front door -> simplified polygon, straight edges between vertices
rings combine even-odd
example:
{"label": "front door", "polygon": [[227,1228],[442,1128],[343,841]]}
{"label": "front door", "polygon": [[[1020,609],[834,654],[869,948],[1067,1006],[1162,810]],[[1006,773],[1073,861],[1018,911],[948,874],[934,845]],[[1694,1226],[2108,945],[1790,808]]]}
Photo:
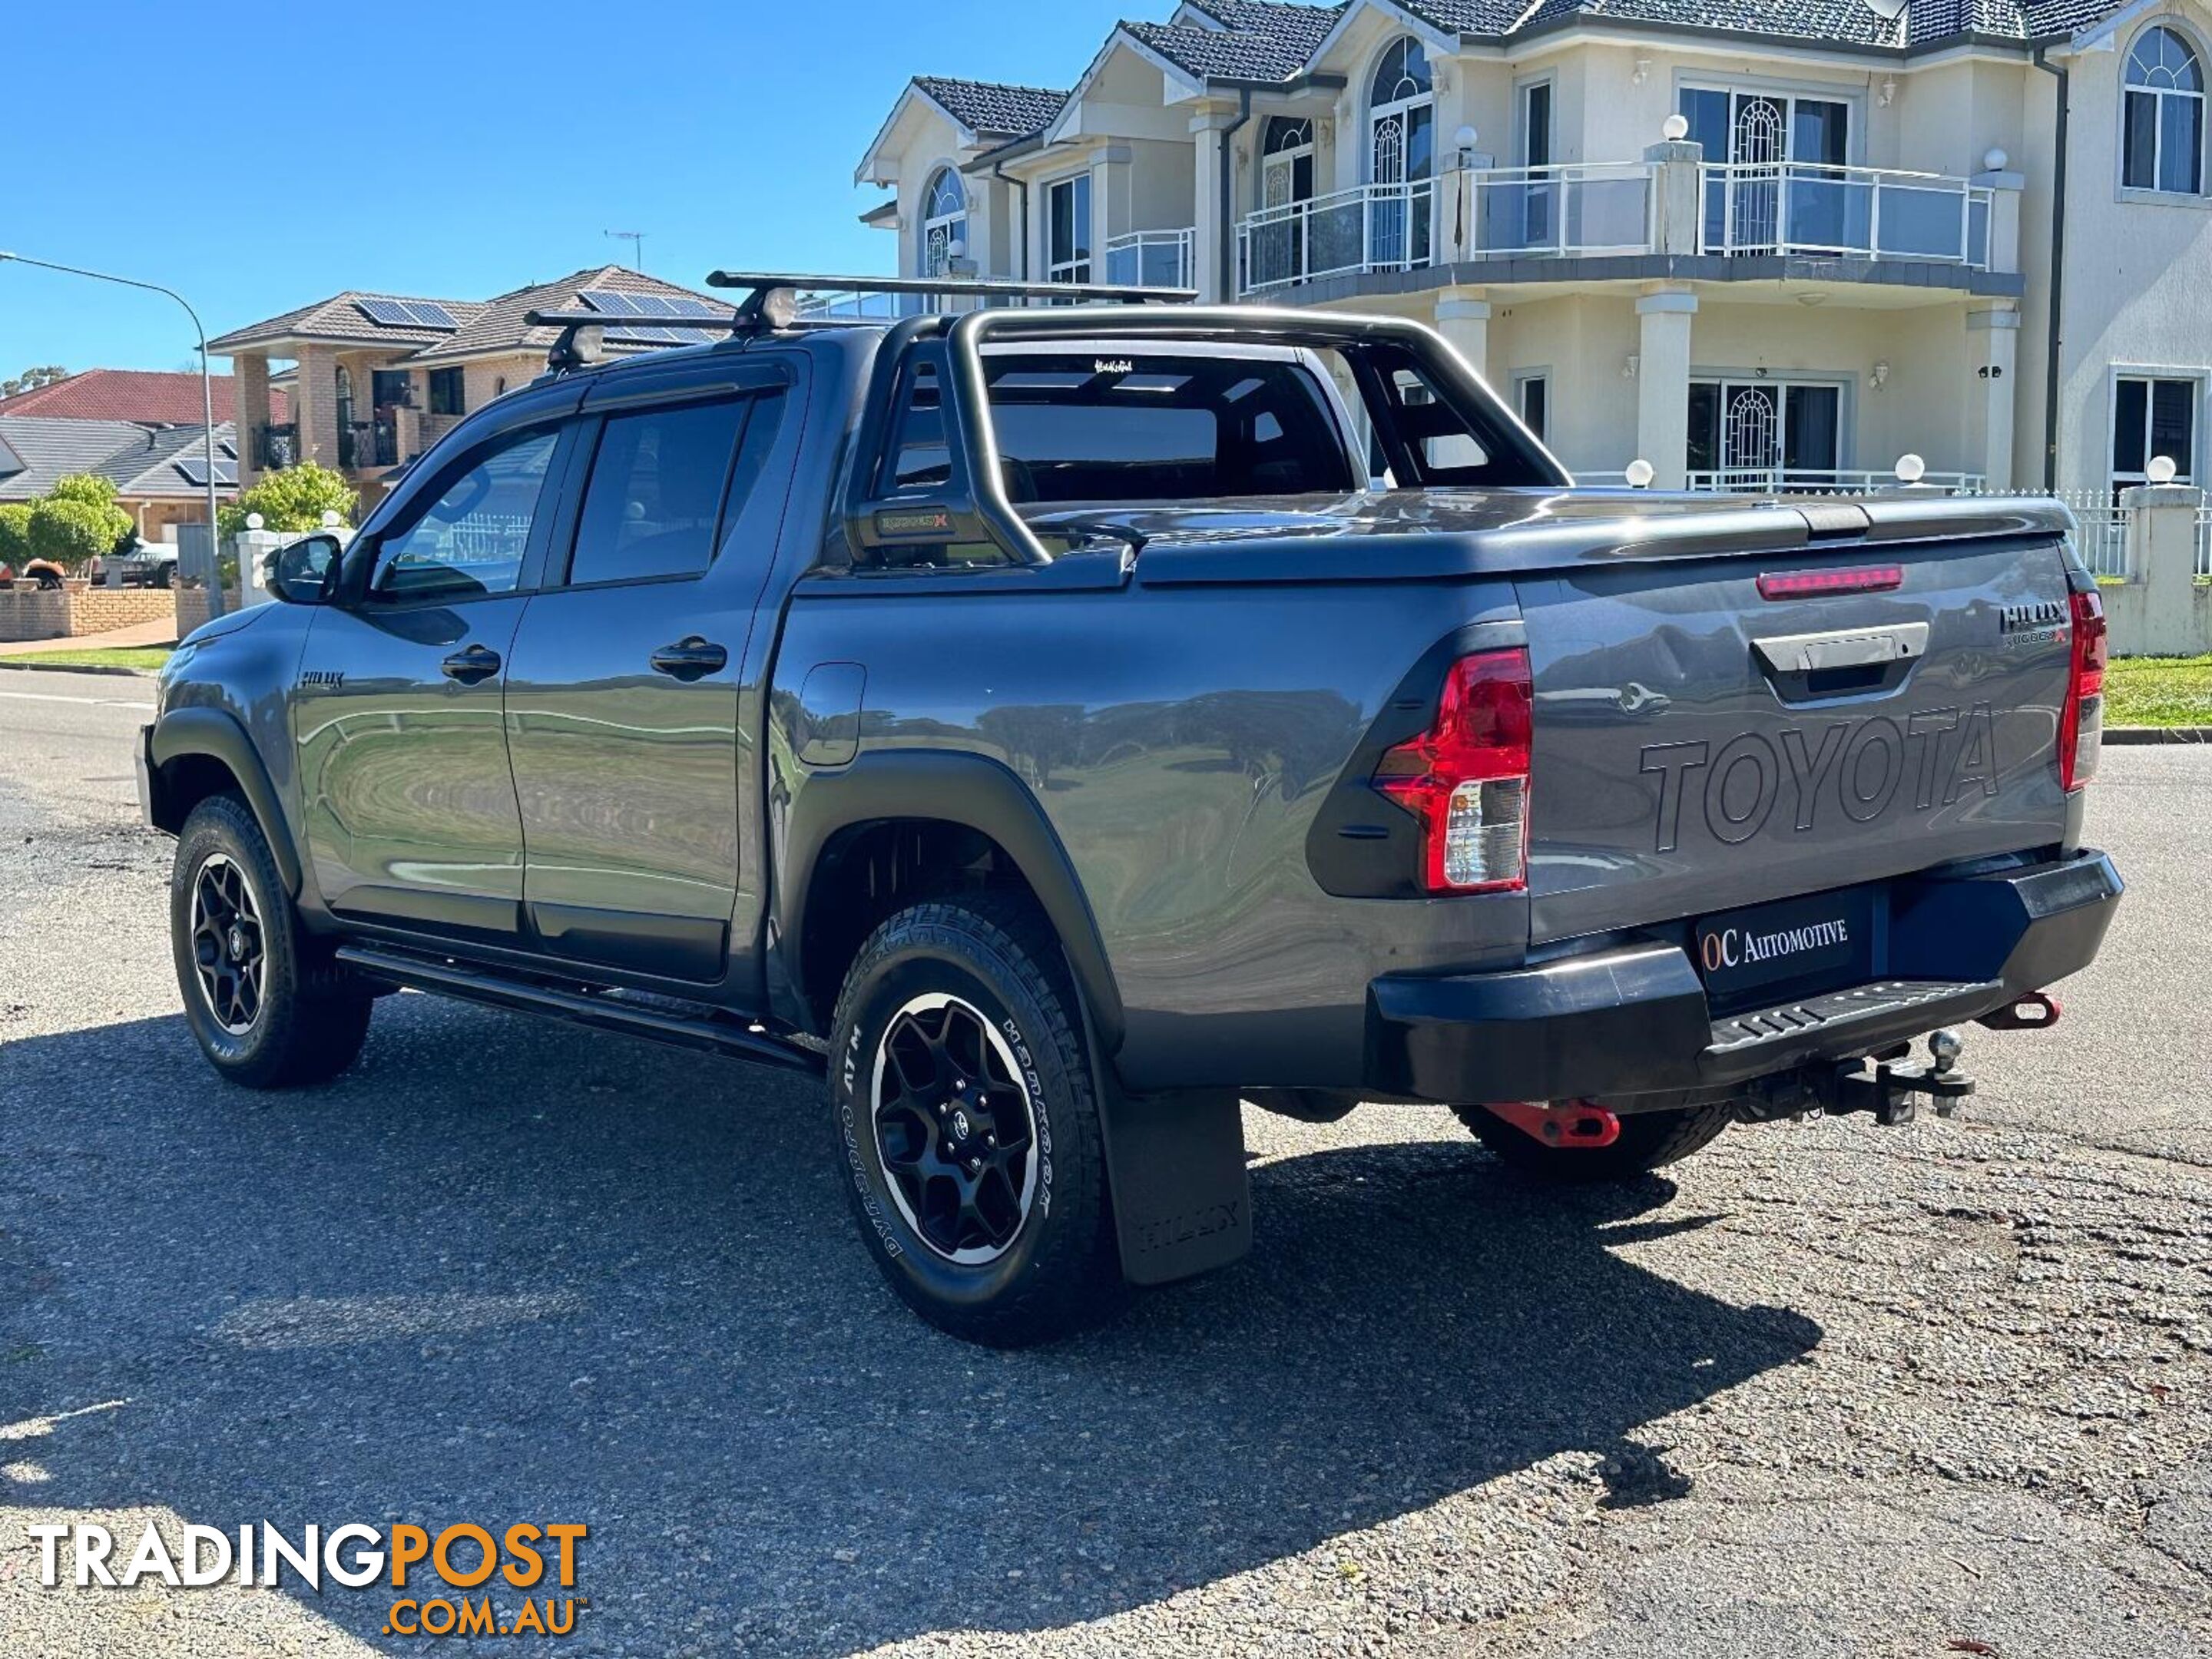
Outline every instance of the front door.
{"label": "front door", "polygon": [[293,716],[309,856],[323,899],[339,914],[415,929],[501,940],[520,932],[523,836],[501,715],[506,665],[543,539],[541,506],[561,438],[556,427],[506,433],[446,468],[375,539],[366,591],[357,600],[315,612],[303,653]]}
{"label": "front door", "polygon": [[749,755],[739,712],[749,637],[778,539],[799,428],[787,383],[774,368],[748,370],[733,392],[725,368],[714,390],[583,418],[570,474],[580,481],[552,543],[547,584],[523,618],[507,692],[507,729],[528,859],[524,893],[531,929],[548,952],[580,962],[695,983],[724,980],[734,927],[749,939],[759,911],[757,755]]}
{"label": "front door", "polygon": [[1770,380],[1694,382],[1691,387],[1689,465],[1694,483],[1721,489],[1743,491],[1831,489],[1837,487],[1841,455],[1841,388],[1834,384],[1778,382]]}

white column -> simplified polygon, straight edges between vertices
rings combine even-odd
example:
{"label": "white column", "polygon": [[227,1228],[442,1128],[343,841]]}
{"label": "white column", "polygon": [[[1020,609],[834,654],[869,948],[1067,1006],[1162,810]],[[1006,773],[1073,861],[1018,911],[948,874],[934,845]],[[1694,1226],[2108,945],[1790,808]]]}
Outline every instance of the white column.
{"label": "white column", "polygon": [[1653,252],[1692,257],[1701,252],[1703,218],[1702,145],[1685,140],[1663,142],[1646,148],[1644,157],[1650,170],[1650,249]]}
{"label": "white column", "polygon": [[1681,287],[1662,287],[1644,294],[1636,302],[1641,326],[1637,397],[1639,457],[1652,465],[1656,489],[1678,490],[1687,487],[1688,393],[1692,358],[1692,326],[1699,303],[1694,292]]}
{"label": "white column", "polygon": [[2017,273],[2021,270],[2020,256],[2021,205],[2026,181],[2023,174],[2003,167],[2006,157],[2002,150],[1992,150],[1985,160],[1996,165],[1972,177],[1971,185],[1991,191],[1988,240],[1988,268],[1996,273]]}
{"label": "white column", "polygon": [[2132,487],[2121,492],[2121,505],[2129,510],[2128,580],[2124,586],[2102,589],[2112,625],[2112,645],[2116,654],[2196,655],[2206,651],[2205,611],[2194,580],[2199,513],[2207,497],[2203,490],[2185,485]]}
{"label": "white column", "polygon": [[1480,289],[1451,286],[1442,290],[1436,307],[1437,326],[1446,340],[1462,356],[1479,375],[1487,376],[1487,333],[1492,307]]}
{"label": "white column", "polygon": [[1987,489],[2000,491],[2012,489],[2016,409],[2019,392],[2016,361],[2021,316],[2015,305],[2008,303],[1969,311],[1965,320],[1968,332],[1968,364],[1973,378],[1968,387],[1966,465],[1984,475]]}

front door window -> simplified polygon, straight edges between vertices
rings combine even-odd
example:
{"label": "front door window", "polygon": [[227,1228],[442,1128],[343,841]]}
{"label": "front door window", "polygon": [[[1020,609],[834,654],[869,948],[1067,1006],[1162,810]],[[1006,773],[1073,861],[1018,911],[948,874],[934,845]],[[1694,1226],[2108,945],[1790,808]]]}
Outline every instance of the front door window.
{"label": "front door window", "polygon": [[1248,289],[1297,280],[1309,273],[1307,252],[1310,215],[1302,207],[1314,198],[1315,149],[1310,119],[1274,117],[1266,125],[1261,179],[1261,210],[1247,242],[1245,285]]}
{"label": "front door window", "polygon": [[1830,489],[1835,487],[1841,459],[1841,388],[1832,384],[1717,380],[1693,381],[1689,393],[1689,468],[1695,485],[1738,490]]}

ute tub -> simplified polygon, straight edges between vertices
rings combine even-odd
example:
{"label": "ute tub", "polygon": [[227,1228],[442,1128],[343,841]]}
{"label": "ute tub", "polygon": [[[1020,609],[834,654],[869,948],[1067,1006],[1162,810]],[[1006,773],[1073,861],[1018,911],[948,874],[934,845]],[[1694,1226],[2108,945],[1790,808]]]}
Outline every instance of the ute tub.
{"label": "ute tub", "polygon": [[1655,940],[1508,971],[1458,977],[1383,976],[1369,986],[1364,1081],[1374,1092],[1455,1103],[1629,1097],[1733,1084],[1807,1063],[1857,1060],[1947,1024],[1978,1018],[2083,968],[2095,957],[2124,889],[2106,854],[2088,850],[2049,863],[1962,877],[1909,877],[1890,884],[1888,931],[1875,981],[1715,1020],[1691,956],[1679,945]]}

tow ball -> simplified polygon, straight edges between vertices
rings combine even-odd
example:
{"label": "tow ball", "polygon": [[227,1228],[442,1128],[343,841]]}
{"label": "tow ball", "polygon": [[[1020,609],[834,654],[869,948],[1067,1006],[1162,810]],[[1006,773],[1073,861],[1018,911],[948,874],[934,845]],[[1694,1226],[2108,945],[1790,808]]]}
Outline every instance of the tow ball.
{"label": "tow ball", "polygon": [[1618,1116],[1611,1111],[1580,1100],[1553,1103],[1508,1103],[1491,1104],[1486,1109],[1548,1147],[1595,1150],[1610,1146],[1619,1140],[1622,1128]]}
{"label": "tow ball", "polygon": [[1926,1060],[1880,1060],[1873,1062],[1870,1074],[1841,1067],[1826,1079],[1825,1109],[1834,1115],[1868,1112],[1884,1127],[1911,1124],[1918,1115],[1920,1097],[1928,1097],[1939,1117],[1948,1119],[1958,1112],[1960,1101],[1976,1091],[1975,1079],[1957,1068],[1966,1044],[1958,1031],[1946,1028],[1934,1032],[1929,1039],[1929,1055]]}

